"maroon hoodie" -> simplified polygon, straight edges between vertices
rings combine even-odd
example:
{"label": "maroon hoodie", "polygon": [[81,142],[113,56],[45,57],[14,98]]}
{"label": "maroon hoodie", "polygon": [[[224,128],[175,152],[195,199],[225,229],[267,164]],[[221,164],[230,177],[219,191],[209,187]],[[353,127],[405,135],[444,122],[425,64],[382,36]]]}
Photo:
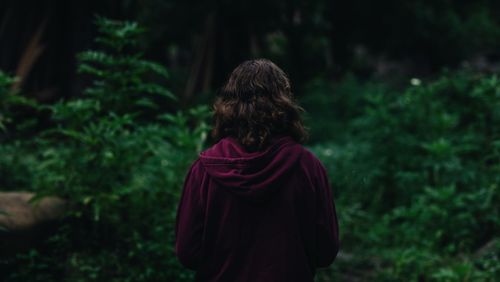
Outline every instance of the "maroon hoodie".
{"label": "maroon hoodie", "polygon": [[325,169],[318,159],[309,151],[288,137],[278,137],[273,139],[271,143],[265,150],[257,152],[248,152],[233,138],[227,137],[200,154],[199,159],[194,162],[186,178],[177,214],[176,231],[176,255],[182,264],[196,271],[196,281],[227,281],[234,282],[247,281],[272,282],[313,281],[316,268],[328,266],[336,257],[339,247],[338,226],[335,208]]}

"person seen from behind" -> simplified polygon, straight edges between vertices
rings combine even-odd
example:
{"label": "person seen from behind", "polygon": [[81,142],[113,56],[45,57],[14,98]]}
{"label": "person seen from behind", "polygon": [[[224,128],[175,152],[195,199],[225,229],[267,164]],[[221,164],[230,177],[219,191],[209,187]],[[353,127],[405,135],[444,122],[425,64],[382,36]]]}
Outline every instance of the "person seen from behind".
{"label": "person seen from behind", "polygon": [[217,143],[201,153],[187,174],[177,212],[175,251],[180,263],[196,272],[195,281],[245,281],[302,282],[313,281],[317,267],[328,267],[336,258],[339,248],[339,230],[336,212],[331,190],[324,166],[311,152],[302,146],[307,134],[301,119],[302,108],[294,101],[289,80],[284,72],[268,59],[243,61],[232,73],[214,103],[214,122],[212,134]]}

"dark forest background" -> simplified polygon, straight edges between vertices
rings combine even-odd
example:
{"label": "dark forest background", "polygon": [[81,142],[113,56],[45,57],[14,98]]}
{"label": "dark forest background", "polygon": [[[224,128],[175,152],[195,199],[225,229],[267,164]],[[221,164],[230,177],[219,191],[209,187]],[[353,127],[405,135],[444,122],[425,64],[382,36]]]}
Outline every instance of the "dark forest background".
{"label": "dark forest background", "polygon": [[[194,274],[180,266],[173,254],[175,212],[186,170],[199,151],[210,145],[210,104],[232,69],[244,60],[261,57],[271,59],[289,74],[296,98],[306,110],[305,121],[311,132],[307,145],[327,166],[340,219],[342,246],[335,264],[318,272],[317,281],[499,281],[500,196],[500,2],[491,0],[463,1],[435,0],[334,1],[322,0],[300,1],[207,1],[177,0],[33,1],[1,1],[0,7],[0,281],[191,281]],[[21,224],[22,214],[31,216],[30,224]]]}
{"label": "dark forest background", "polygon": [[132,1],[22,1],[3,1],[1,9],[1,68],[22,77],[26,91],[41,100],[52,100],[69,95],[78,95],[85,84],[76,74],[76,53],[93,48],[97,30],[93,22],[95,15],[102,15],[113,19],[138,21],[146,31],[140,41],[141,50],[147,58],[166,65],[175,76],[175,90],[186,99],[217,88],[223,83],[228,73],[243,60],[255,57],[268,57],[287,70],[297,87],[317,77],[336,80],[351,72],[363,79],[379,78],[391,80],[411,76],[428,76],[447,68],[471,67],[481,70],[494,70],[498,62],[500,4],[496,1],[419,1],[323,1],[166,1],[162,0]]}

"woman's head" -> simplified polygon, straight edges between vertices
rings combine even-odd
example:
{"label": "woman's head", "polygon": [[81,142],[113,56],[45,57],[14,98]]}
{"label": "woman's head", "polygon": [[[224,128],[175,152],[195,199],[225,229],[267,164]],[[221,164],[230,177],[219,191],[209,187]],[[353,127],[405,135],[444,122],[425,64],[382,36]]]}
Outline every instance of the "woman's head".
{"label": "woman's head", "polygon": [[214,104],[214,127],[211,135],[217,140],[229,136],[238,139],[243,146],[252,151],[262,149],[274,135],[288,135],[300,143],[305,141],[307,134],[302,122],[300,114],[304,110],[294,102],[288,77],[280,68],[270,61],[265,59],[244,61],[232,72],[227,82],[221,90]]}

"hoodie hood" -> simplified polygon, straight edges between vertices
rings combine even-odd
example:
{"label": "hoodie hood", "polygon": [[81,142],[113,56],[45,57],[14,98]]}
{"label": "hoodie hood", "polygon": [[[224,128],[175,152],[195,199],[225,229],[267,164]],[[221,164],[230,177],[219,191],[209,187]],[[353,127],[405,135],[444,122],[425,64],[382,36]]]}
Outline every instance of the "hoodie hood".
{"label": "hoodie hood", "polygon": [[223,187],[239,195],[255,199],[268,195],[280,187],[281,182],[287,178],[292,169],[296,164],[300,157],[302,150],[302,146],[294,141],[291,137],[285,136],[273,138],[270,143],[264,150],[255,152],[247,152],[237,139],[230,137],[226,137],[210,148],[200,154],[200,160],[202,165],[211,178]]}

